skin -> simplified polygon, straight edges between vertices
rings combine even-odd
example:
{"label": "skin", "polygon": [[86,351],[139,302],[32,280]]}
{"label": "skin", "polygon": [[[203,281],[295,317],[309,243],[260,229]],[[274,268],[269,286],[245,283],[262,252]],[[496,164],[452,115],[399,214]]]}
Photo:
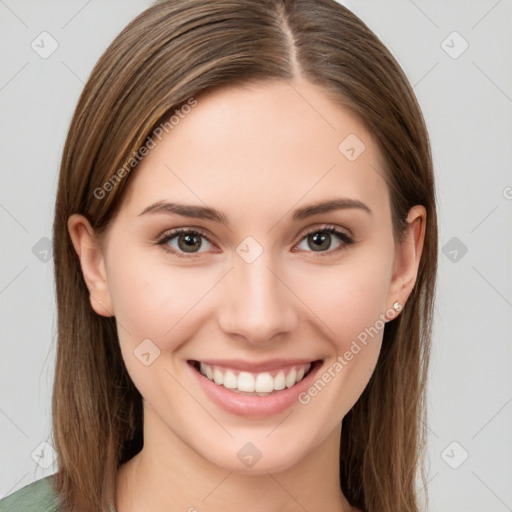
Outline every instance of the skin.
{"label": "skin", "polygon": [[[298,79],[292,84],[277,82],[215,90],[197,97],[198,104],[145,158],[133,174],[120,211],[100,245],[88,221],[78,214],[70,217],[68,226],[91,296],[91,307],[100,315],[117,317],[120,346],[129,374],[144,398],[144,448],[120,469],[118,479],[117,512],[239,510],[242,503],[245,512],[266,511],[353,511],[340,489],[338,459],[341,421],[363,392],[376,365],[382,341],[382,330],[306,405],[297,403],[282,413],[262,418],[247,418],[223,410],[205,395],[186,360],[233,358],[258,361],[281,358],[323,359],[321,374],[349,349],[352,341],[398,301],[405,304],[415,282],[423,244],[426,213],[422,205],[410,209],[406,240],[398,246],[393,239],[389,194],[383,177],[384,163],[376,143],[360,121],[330,99],[322,88]],[[230,225],[162,213],[139,215],[148,206],[162,200],[213,207],[225,213]],[[201,228],[208,235],[197,252],[181,258],[154,242],[163,233],[177,227]],[[371,213],[355,208],[332,211],[294,222],[292,210],[315,202],[341,197],[359,200],[371,209]],[[321,231],[326,223],[353,235],[354,244],[345,244],[332,234],[330,246],[315,252],[306,234],[311,230]],[[337,148],[348,134],[355,134],[367,147],[352,163]],[[161,355],[146,367],[132,352],[147,337],[159,347]],[[235,252],[246,236],[253,236],[264,252],[250,264]],[[249,440],[260,450],[262,457],[251,469],[243,466],[236,454]],[[177,237],[166,245],[180,251]]]}

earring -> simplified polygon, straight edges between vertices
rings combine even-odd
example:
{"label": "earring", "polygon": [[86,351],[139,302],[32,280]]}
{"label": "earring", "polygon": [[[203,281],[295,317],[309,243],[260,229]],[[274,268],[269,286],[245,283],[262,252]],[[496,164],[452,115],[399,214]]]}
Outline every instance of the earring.
{"label": "earring", "polygon": [[393,304],[393,308],[394,308],[396,312],[399,312],[402,308],[401,302],[397,301]]}

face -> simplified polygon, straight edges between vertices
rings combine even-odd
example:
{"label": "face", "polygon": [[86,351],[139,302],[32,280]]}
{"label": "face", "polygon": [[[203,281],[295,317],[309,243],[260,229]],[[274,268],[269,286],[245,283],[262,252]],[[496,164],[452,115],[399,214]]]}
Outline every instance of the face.
{"label": "face", "polygon": [[[82,265],[97,314],[114,314],[118,323],[119,341],[127,370],[144,399],[145,449],[154,438],[171,449],[179,444],[200,458],[233,471],[248,471],[253,457],[260,457],[252,472],[276,471],[291,467],[340,432],[340,422],[361,395],[378,361],[384,323],[393,316],[392,303],[406,300],[418,258],[413,242],[401,250],[393,240],[389,194],[383,177],[384,161],[372,136],[354,116],[331,100],[323,90],[307,82],[277,82],[254,86],[219,89],[197,98],[197,105],[152,148],[132,175],[120,212],[114,220],[95,259],[81,249]],[[79,218],[69,223],[75,247],[80,247]]]}

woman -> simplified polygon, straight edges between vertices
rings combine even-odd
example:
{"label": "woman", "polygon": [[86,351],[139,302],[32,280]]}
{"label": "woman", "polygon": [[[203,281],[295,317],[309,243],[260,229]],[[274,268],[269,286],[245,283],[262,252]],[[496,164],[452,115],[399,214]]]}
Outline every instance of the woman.
{"label": "woman", "polygon": [[237,1],[177,0],[156,3],[127,26],[101,57],[84,89],[71,124],[62,160],[54,223],[54,253],[58,309],[58,348],[53,400],[53,426],[59,473],[27,486],[1,502],[5,511],[33,505],[39,510],[82,511],[239,510],[419,511],[414,479],[424,448],[424,403],[436,270],[437,236],[434,182],[428,137],[417,101],[400,67],[378,39],[356,16],[332,0],[249,0]]}

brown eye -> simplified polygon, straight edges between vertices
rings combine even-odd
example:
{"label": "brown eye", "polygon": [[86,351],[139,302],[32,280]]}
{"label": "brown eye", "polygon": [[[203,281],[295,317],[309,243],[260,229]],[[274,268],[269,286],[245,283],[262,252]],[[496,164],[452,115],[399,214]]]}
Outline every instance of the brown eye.
{"label": "brown eye", "polygon": [[353,239],[344,232],[332,227],[325,227],[327,228],[318,229],[311,231],[305,235],[301,241],[301,244],[306,244],[306,248],[304,246],[300,249],[310,252],[317,252],[321,253],[328,252],[334,252],[346,245],[354,243]]}
{"label": "brown eye", "polygon": [[314,251],[319,251],[328,250],[330,247],[332,242],[331,235],[327,233],[316,233],[312,235],[308,235],[307,239],[309,247]]}
{"label": "brown eye", "polygon": [[[206,252],[212,244],[205,235],[195,230],[185,229],[181,228],[164,234],[162,238],[157,241],[158,245],[162,245],[168,252],[174,253],[178,256],[185,254],[190,254],[192,255],[199,254],[205,251],[199,250],[206,246]],[[204,239],[207,243],[203,242]]]}
{"label": "brown eye", "polygon": [[181,234],[177,236],[178,245],[179,249],[185,252],[195,252],[200,249],[201,245],[202,245],[201,236],[196,234]]}

